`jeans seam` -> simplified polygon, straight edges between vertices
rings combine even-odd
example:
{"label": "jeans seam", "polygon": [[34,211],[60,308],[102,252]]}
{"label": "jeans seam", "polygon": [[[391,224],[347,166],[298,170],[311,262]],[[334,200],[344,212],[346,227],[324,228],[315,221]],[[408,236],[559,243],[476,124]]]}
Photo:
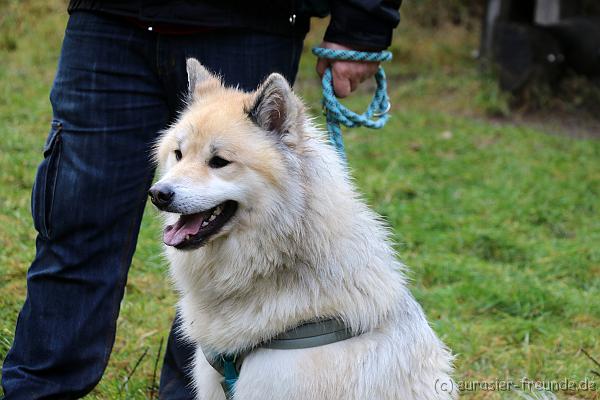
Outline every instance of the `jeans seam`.
{"label": "jeans seam", "polygon": [[50,238],[52,233],[52,226],[50,222],[52,219],[52,214],[54,207],[54,201],[59,172],[60,164],[62,157],[62,141],[60,136],[57,136],[56,141],[56,165],[54,169],[52,178],[50,198],[48,204],[48,210],[46,210],[47,221],[45,221],[47,237]]}
{"label": "jeans seam", "polygon": [[54,199],[56,191],[56,183],[58,179],[62,148],[62,139],[61,135],[62,129],[62,125],[59,121],[51,133],[52,137],[50,139],[47,158],[47,163],[41,183],[43,187],[35,189],[42,191],[43,197],[39,201],[37,214],[40,221],[40,235],[46,239],[50,239],[52,230],[50,221],[52,217],[52,213],[54,204]]}

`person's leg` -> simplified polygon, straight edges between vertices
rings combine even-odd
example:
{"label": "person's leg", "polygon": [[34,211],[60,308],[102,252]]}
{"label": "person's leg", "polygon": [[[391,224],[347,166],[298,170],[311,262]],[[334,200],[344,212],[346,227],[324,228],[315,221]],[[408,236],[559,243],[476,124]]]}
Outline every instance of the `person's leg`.
{"label": "person's leg", "polygon": [[[164,74],[169,77],[167,81],[171,110],[178,111],[182,106],[181,100],[187,88],[187,78],[185,68],[185,60],[190,57],[194,57],[210,70],[222,77],[225,85],[238,86],[244,90],[254,90],[271,72],[278,72],[285,76],[292,84],[295,79],[303,43],[303,36],[288,37],[263,33],[238,31],[234,32],[215,31],[196,35],[183,37],[173,36],[159,37],[159,65]],[[194,398],[190,389],[190,380],[186,372],[190,370],[189,364],[193,358],[194,346],[184,343],[175,326],[178,322],[176,317],[168,342],[160,382],[159,398],[166,400],[190,400]]]}
{"label": "person's leg", "polygon": [[148,189],[153,173],[150,160],[150,150],[157,133],[166,124],[169,112],[155,68],[155,36],[108,17],[85,13],[74,13],[68,23],[57,73],[51,95],[54,119],[44,152],[44,158],[38,170],[32,196],[32,213],[37,231],[36,256],[27,274],[27,297],[18,318],[14,341],[3,364],[2,381],[6,400],[21,399],[79,398],[91,390],[99,381],[106,366],[114,340],[116,321],[130,263],[133,254]]}

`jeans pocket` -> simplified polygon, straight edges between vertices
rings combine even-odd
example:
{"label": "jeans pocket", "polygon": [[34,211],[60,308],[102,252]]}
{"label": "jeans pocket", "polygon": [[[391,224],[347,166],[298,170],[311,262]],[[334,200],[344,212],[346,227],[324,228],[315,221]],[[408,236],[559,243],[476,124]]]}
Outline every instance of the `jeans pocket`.
{"label": "jeans pocket", "polygon": [[49,134],[44,147],[43,154],[44,158],[38,168],[32,192],[31,207],[34,224],[36,229],[42,237],[47,239],[51,237],[51,225],[50,223],[53,205],[54,194],[60,161],[61,153],[61,140],[62,122],[53,119]]}

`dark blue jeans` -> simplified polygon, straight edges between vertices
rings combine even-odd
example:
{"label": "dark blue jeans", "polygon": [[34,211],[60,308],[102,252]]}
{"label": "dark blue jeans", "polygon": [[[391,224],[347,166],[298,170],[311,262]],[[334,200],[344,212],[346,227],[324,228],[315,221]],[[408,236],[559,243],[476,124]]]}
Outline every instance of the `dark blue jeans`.
{"label": "dark blue jeans", "polygon": [[[2,381],[6,399],[64,399],[81,397],[90,391],[99,381],[107,364],[115,336],[116,322],[149,188],[154,172],[150,161],[151,147],[159,131],[175,118],[181,107],[187,85],[185,63],[186,57],[194,57],[211,70],[221,75],[226,83],[251,91],[271,72],[278,71],[294,82],[304,37],[298,35],[287,37],[247,31],[216,30],[190,35],[163,35],[141,29],[115,17],[79,12],[69,18],[57,73],[50,97],[53,109],[53,120],[34,185],[32,197],[32,214],[37,231],[36,256],[27,274],[27,297],[18,318],[14,342],[3,364]],[[188,399],[192,397],[185,371],[192,349],[180,341],[171,331],[161,378],[161,399]]]}

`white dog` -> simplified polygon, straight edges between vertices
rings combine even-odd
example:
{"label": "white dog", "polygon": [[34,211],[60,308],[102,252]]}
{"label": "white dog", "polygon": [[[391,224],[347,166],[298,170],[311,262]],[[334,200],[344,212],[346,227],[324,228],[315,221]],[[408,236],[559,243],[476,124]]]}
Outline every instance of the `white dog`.
{"label": "white dog", "polygon": [[[166,224],[164,237],[171,273],[181,297],[179,304],[185,335],[198,346],[193,373],[198,399],[225,399],[221,375],[207,362],[219,354],[246,355],[232,393],[234,399],[255,400],[278,399],[297,400],[330,399],[449,399],[457,396],[450,376],[452,356],[430,327],[422,310],[409,291],[399,263],[390,244],[388,229],[379,217],[366,206],[356,191],[341,158],[306,116],[302,104],[283,77],[274,73],[252,94],[227,87],[192,58],[188,62],[190,97],[188,108],[160,140],[156,153],[162,177],[150,190],[151,199],[165,214]],[[350,335],[332,343],[292,349],[269,349],[269,341],[298,326],[329,319],[344,327]]]}

